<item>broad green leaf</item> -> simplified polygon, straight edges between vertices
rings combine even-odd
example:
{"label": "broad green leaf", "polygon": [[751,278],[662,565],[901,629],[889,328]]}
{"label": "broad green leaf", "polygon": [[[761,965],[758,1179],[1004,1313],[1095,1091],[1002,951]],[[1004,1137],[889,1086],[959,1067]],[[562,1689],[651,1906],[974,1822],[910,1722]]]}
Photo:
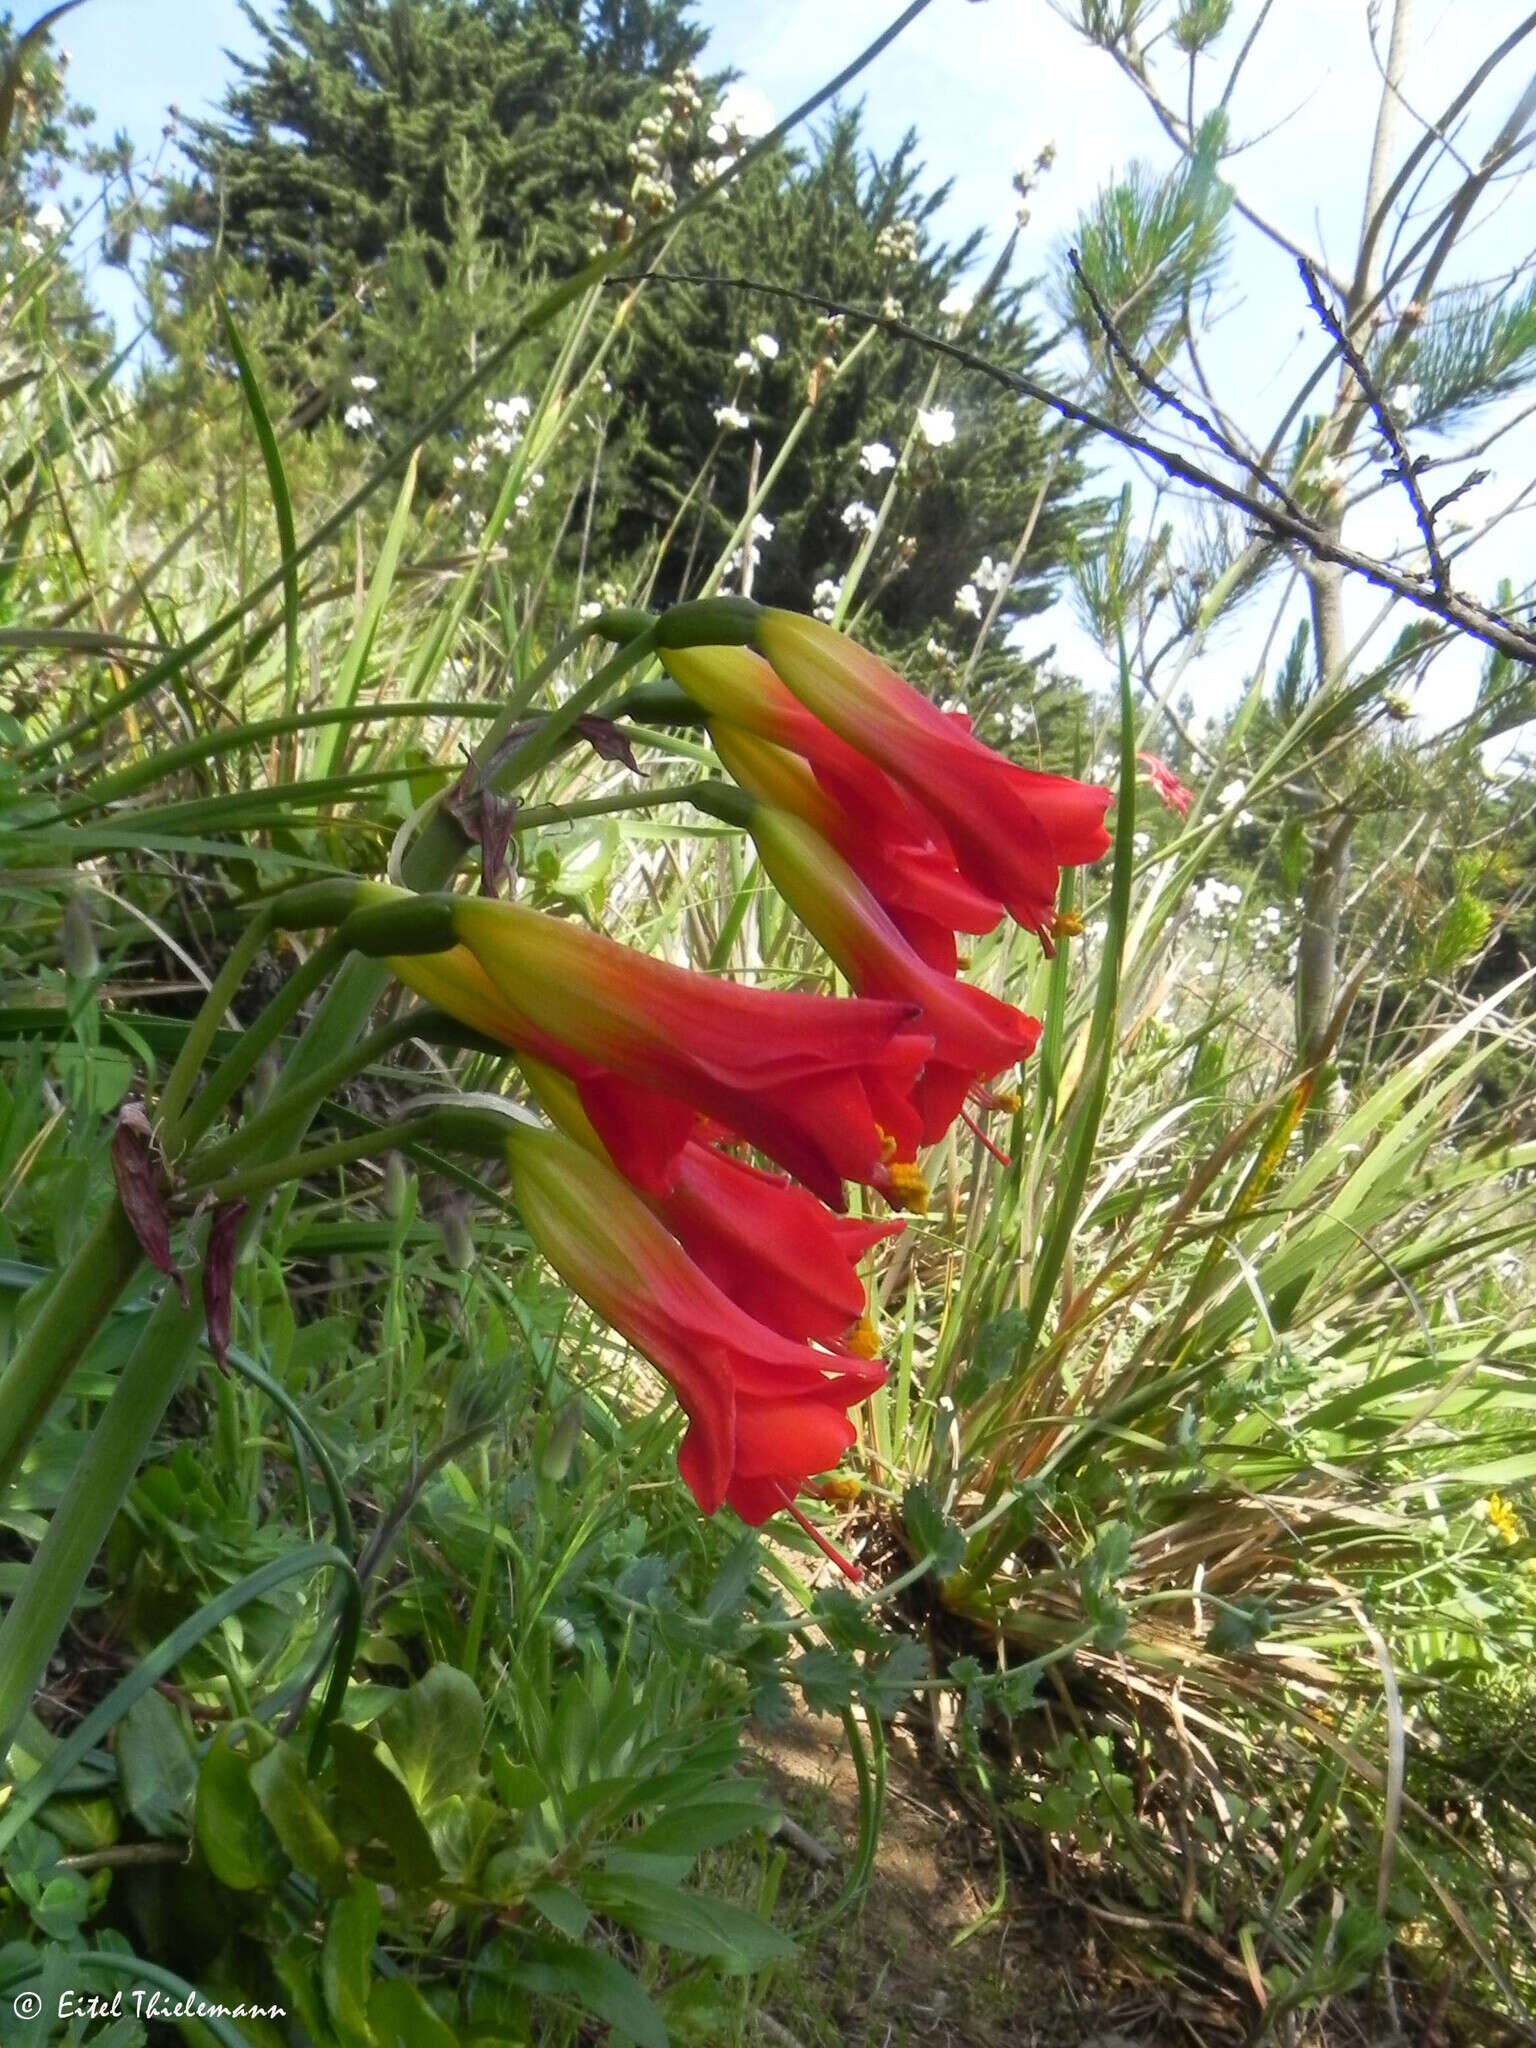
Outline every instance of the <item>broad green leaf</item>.
{"label": "broad green leaf", "polygon": [[512,1973],[516,1982],[531,1992],[573,2003],[624,2034],[639,2048],[669,2048],[668,2034],[657,2009],[633,1975],[611,1955],[556,1940],[528,1939]]}
{"label": "broad green leaf", "polygon": [[299,1754],[286,1744],[278,1744],[250,1768],[250,1783],[266,1819],[290,1861],[325,1890],[339,1892],[346,1888],[348,1871],[342,1847],[319,1805]]}
{"label": "broad green leaf", "polygon": [[430,1837],[405,1784],[381,1757],[369,1735],[338,1722],[330,1732],[339,1794],[369,1832],[364,1838],[383,1841],[395,1856],[395,1880],[407,1890],[430,1887],[440,1875],[440,1863]]}
{"label": "broad green leaf", "polygon": [[321,1984],[327,2011],[343,2048],[375,2048],[375,2038],[369,2022],[369,2006],[374,1973],[372,1957],[383,1914],[378,1887],[366,1878],[354,1875],[343,1894],[334,1902],[330,1912],[321,1956]]}
{"label": "broad green leaf", "polygon": [[124,1799],[131,1813],[148,1835],[159,1838],[191,1833],[197,1793],[198,1768],[179,1715],[161,1693],[151,1690],[135,1701],[118,1727],[115,1747]]}
{"label": "broad green leaf", "polygon": [[287,1873],[291,1864],[277,1835],[263,1813],[259,1798],[251,1783],[252,1759],[232,1746],[233,1729],[219,1734],[203,1761],[198,1776],[195,1809],[196,1840],[217,1880],[237,1891],[252,1891],[276,1885]]}
{"label": "broad green leaf", "polygon": [[711,1957],[745,1970],[795,1954],[795,1943],[755,1914],[728,1902],[633,1875],[608,1872],[590,1874],[582,1880],[584,1895],[595,1910],[649,1940],[687,1953]]}
{"label": "broad green leaf", "polygon": [[378,1730],[419,1812],[423,1817],[448,1796],[472,1792],[479,1785],[486,1712],[473,1680],[453,1666],[438,1663],[396,1701],[379,1719]]}

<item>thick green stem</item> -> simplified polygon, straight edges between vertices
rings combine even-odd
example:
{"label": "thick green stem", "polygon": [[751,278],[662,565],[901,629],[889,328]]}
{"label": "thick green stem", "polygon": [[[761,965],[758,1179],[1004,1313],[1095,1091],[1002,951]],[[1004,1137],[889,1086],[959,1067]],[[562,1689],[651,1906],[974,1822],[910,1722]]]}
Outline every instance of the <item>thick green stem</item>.
{"label": "thick green stem", "polygon": [[45,1415],[62,1390],[90,1340],[143,1256],[131,1225],[115,1196],[58,1279],[0,1377],[0,1493],[8,1486]]}
{"label": "thick green stem", "polygon": [[173,1157],[180,1148],[180,1121],[193,1086],[229,1008],[269,930],[269,918],[264,910],[252,917],[226,959],[192,1025],[159,1099],[158,1114],[162,1142]]}

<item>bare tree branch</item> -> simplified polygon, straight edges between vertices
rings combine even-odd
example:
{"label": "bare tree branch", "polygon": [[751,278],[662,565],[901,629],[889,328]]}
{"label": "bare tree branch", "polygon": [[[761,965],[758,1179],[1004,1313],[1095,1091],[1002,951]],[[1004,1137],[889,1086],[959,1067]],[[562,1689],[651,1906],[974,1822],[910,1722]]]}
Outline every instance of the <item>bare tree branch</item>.
{"label": "bare tree branch", "polygon": [[860,321],[939,355],[1021,397],[1028,398],[1070,422],[1144,457],[1169,476],[1246,514],[1272,543],[1296,549],[1312,561],[1334,564],[1521,663],[1536,666],[1536,635],[1458,592],[1439,592],[1429,578],[1403,571],[1346,545],[1312,517],[1263,500],[1181,454],[1055,391],[1029,375],[998,365],[954,340],[938,336],[876,310],[855,307],[824,294],[741,275],[706,272],[655,272],[642,279],[632,274],[604,280],[609,285],[695,285],[745,291]]}

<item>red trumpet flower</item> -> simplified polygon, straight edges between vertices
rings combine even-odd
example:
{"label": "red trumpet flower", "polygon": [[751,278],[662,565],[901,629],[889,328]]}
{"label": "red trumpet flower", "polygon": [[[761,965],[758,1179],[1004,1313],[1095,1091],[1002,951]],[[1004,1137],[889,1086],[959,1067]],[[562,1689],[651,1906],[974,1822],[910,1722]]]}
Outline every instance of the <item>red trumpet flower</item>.
{"label": "red trumpet flower", "polygon": [[973,1088],[1011,1067],[1036,1047],[1040,1022],[980,989],[943,974],[919,957],[856,874],[807,826],[787,813],[755,805],[747,822],[767,874],[859,992],[915,1004],[934,1045],[913,1093],[922,1118],[922,1142],[931,1144],[944,1135]]}
{"label": "red trumpet flower", "polygon": [[1060,869],[1098,860],[1111,844],[1103,820],[1112,792],[1079,781],[1023,769],[977,742],[963,721],[943,713],[869,652],[819,621],[767,608],[756,619],[756,644],[789,690],[808,711],[898,783],[940,822],[965,877],[982,892],[1001,901],[1018,923],[1051,945]]}
{"label": "red trumpet flower", "polygon": [[[672,1188],[648,1203],[703,1271],[741,1309],[781,1335],[867,1354],[873,1338],[857,1263],[874,1244],[901,1232],[903,1223],[834,1215],[807,1190],[694,1138],[683,1147]],[[540,1106],[560,1129],[608,1164],[607,1155],[582,1108],[576,1086],[545,1063],[524,1057],[518,1062]]]}
{"label": "red trumpet flower", "polygon": [[[844,1179],[884,1186],[891,1158],[911,1158],[921,1123],[910,1092],[931,1046],[910,1004],[746,988],[657,961],[578,926],[500,900],[453,898],[451,924],[461,944],[447,951],[391,957],[392,971],[425,999],[518,1051],[546,1060],[576,1081],[585,1110],[618,1168],[643,1189],[664,1193],[701,1112],[786,1167],[832,1205],[841,1205]],[[401,893],[367,884],[365,903],[387,902]]]}
{"label": "red trumpet flower", "polygon": [[690,1420],[679,1454],[679,1471],[705,1514],[728,1502],[747,1520],[758,1524],[792,1499],[807,1479],[834,1466],[856,1437],[848,1412],[885,1380],[883,1365],[850,1357],[834,1358],[770,1331],[727,1298],[620,1177],[575,1141],[554,1130],[515,1125],[505,1144],[515,1199],[530,1234],[565,1282],[658,1368]]}
{"label": "red trumpet flower", "polygon": [[812,825],[847,860],[923,959],[947,974],[957,971],[954,932],[984,933],[997,926],[1004,907],[964,879],[942,827],[906,791],[804,709],[761,657],[741,646],[671,650],[662,657],[676,679],[710,715],[709,728],[720,759],[743,789]]}

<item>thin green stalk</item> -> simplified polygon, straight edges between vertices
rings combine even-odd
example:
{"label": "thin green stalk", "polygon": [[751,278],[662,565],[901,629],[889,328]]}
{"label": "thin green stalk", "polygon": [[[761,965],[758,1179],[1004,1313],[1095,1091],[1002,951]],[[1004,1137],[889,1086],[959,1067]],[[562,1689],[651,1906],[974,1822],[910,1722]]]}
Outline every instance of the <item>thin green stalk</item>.
{"label": "thin green stalk", "polygon": [[253,915],[227,956],[192,1025],[159,1098],[158,1119],[162,1142],[173,1156],[180,1149],[181,1119],[195,1082],[227,1012],[269,931],[269,915],[264,908]]}
{"label": "thin green stalk", "polygon": [[334,934],[321,943],[300,966],[249,1029],[240,1038],[180,1120],[177,1136],[183,1149],[195,1143],[204,1134],[301,1007],[347,951]]}
{"label": "thin green stalk", "polygon": [[205,1189],[219,1204],[255,1199],[290,1180],[323,1172],[387,1151],[401,1149],[432,1134],[441,1120],[432,1112],[380,1126],[359,1135],[291,1153],[272,1162],[214,1180],[189,1177],[188,1190]]}
{"label": "thin green stalk", "polygon": [[140,1262],[143,1253],[116,1195],[53,1284],[42,1306],[0,1377],[0,1494],[8,1487],[42,1421],[67,1382],[86,1347]]}
{"label": "thin green stalk", "polygon": [[194,1187],[215,1179],[249,1151],[284,1132],[297,1112],[317,1108],[336,1088],[384,1056],[396,1046],[425,1030],[425,1020],[437,1014],[414,1007],[379,1028],[354,1048],[337,1056],[299,1088],[246,1120],[230,1138],[198,1155],[188,1166],[188,1185]]}

